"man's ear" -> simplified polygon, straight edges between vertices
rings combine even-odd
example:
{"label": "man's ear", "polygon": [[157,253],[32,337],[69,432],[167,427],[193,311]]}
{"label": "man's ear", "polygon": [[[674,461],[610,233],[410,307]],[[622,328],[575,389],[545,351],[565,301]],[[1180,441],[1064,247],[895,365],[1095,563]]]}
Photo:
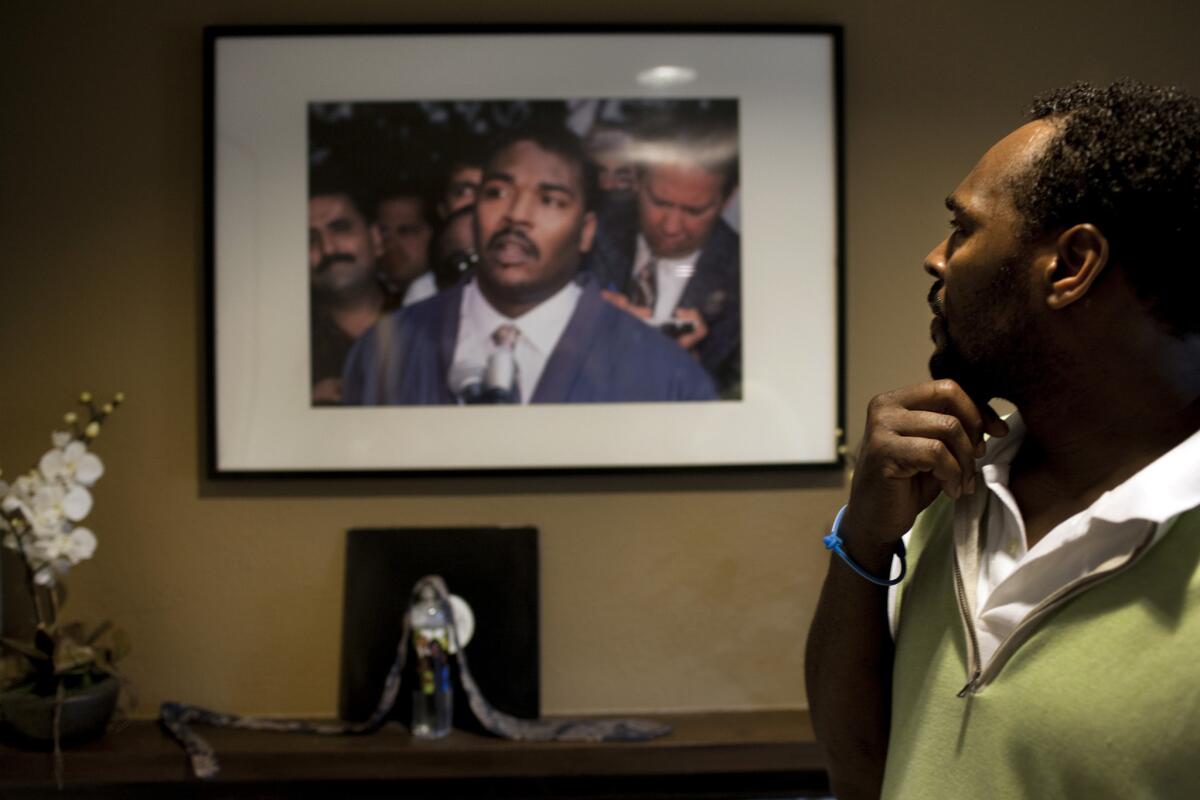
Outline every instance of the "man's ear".
{"label": "man's ear", "polygon": [[593,241],[597,225],[596,215],[591,210],[585,213],[581,230],[579,249],[580,254],[590,251]]}
{"label": "man's ear", "polygon": [[1086,223],[1072,226],[1059,235],[1055,243],[1055,256],[1046,269],[1047,303],[1052,310],[1060,310],[1084,297],[1109,262],[1109,243],[1103,233],[1093,224]]}

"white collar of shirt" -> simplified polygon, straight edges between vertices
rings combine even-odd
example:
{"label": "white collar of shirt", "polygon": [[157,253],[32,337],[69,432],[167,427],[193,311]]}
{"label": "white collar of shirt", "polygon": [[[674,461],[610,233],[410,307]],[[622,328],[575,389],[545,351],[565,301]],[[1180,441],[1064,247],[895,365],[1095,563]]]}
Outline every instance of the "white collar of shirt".
{"label": "white collar of shirt", "polygon": [[[985,510],[986,537],[979,552],[980,570],[976,584],[975,617],[984,664],[1018,624],[1044,599],[1112,558],[1131,554],[1153,530],[1152,544],[1162,538],[1177,515],[1200,504],[1200,431],[1193,435],[1096,500],[1092,505],[1063,521],[1029,549],[1023,517],[1008,487],[1010,467],[1025,434],[1025,427],[1018,413],[1007,419],[1011,431],[1003,438],[991,440],[979,469],[990,497]],[[969,515],[955,514],[956,539],[961,539],[970,527]]]}
{"label": "white collar of shirt", "polygon": [[[1159,525],[1200,504],[1200,431],[1197,431],[1123,482],[1102,495],[1088,508],[1057,526],[1030,550],[1031,555],[1041,550],[1045,542],[1050,550],[1065,538],[1073,538],[1065,527],[1077,517],[1104,520],[1113,523],[1141,520]],[[1014,413],[1006,419],[1010,430],[1008,436],[989,440],[987,453],[980,461],[979,468],[985,483],[991,488],[1004,487],[1006,496],[1010,467],[1018,451],[1026,430],[1019,413]],[[1024,539],[1024,524],[1021,518],[1022,539]]]}
{"label": "white collar of shirt", "polygon": [[644,235],[638,234],[634,265],[634,269],[654,258],[656,262],[656,299],[651,322],[659,324],[670,320],[687,284],[695,271],[695,266],[700,254],[699,250],[678,258],[654,257]]}
{"label": "white collar of shirt", "polygon": [[514,355],[517,364],[521,403],[529,403],[547,362],[572,316],[583,290],[571,281],[554,295],[518,318],[509,318],[493,308],[479,290],[475,281],[471,281],[463,289],[457,338],[453,363],[468,363],[484,365],[497,347],[492,340],[492,335],[497,328],[506,324],[515,325],[520,332]]}
{"label": "white collar of shirt", "polygon": [[[1200,430],[1046,534],[1033,548],[1027,548],[1024,520],[1008,487],[1010,466],[1025,435],[1025,427],[1018,413],[1006,418],[1010,431],[1006,437],[989,439],[987,454],[978,462],[982,480],[980,491],[987,491],[988,503],[969,495],[956,503],[955,540],[961,543],[972,523],[971,515],[958,512],[971,506],[986,514],[986,538],[980,553],[974,613],[982,663],[986,664],[999,645],[1035,606],[1057,591],[1113,557],[1129,553],[1144,541],[1151,526],[1154,530],[1153,544],[1162,538],[1180,514],[1200,505]],[[895,595],[889,591],[889,611],[895,632]]]}
{"label": "white collar of shirt", "polygon": [[437,293],[437,287],[435,277],[431,271],[427,271],[416,278],[410,283],[404,295],[401,305],[407,306],[428,298]]}

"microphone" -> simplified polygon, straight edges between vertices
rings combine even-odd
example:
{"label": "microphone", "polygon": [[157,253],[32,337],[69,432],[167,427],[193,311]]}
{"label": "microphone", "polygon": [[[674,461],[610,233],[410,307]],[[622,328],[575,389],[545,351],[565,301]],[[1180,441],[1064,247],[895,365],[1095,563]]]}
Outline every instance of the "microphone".
{"label": "microphone", "polygon": [[483,402],[498,404],[509,404],[518,403],[516,379],[517,366],[512,351],[506,348],[500,348],[490,355],[487,363],[484,381],[485,385]]}
{"label": "microphone", "polygon": [[465,361],[452,362],[446,383],[460,405],[517,403],[517,389],[516,382],[517,366],[510,350],[500,349],[488,357],[486,365]]}
{"label": "microphone", "polygon": [[514,383],[516,367],[512,352],[501,347],[488,358],[486,370],[486,386],[489,391],[504,392],[510,391]]}
{"label": "microphone", "polygon": [[483,381],[486,366],[474,363],[464,362],[456,362],[450,369],[448,377],[448,386],[457,399],[459,404],[475,404],[486,402],[483,398],[485,388]]}
{"label": "microphone", "polygon": [[448,375],[448,386],[460,405],[481,404],[513,404],[519,402],[516,378],[517,366],[512,352],[502,348],[490,355],[485,365],[468,362],[457,362],[452,365]]}

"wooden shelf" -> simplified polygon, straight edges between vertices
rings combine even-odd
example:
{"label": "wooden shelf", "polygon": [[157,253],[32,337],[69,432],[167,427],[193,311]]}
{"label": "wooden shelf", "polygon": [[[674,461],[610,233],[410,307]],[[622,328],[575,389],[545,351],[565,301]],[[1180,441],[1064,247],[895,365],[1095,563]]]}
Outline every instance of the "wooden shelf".
{"label": "wooden shelf", "polygon": [[[672,778],[707,781],[711,778],[791,787],[804,791],[823,788],[825,779],[807,712],[775,711],[652,716],[674,726],[672,735],[643,743],[521,743],[457,730],[441,741],[415,741],[402,726],[391,724],[375,734],[358,737],[332,737],[196,727],[217,752],[222,772],[212,781],[202,783],[191,776],[183,749],[154,722],[140,720],[100,740],[65,752],[65,786],[75,788],[175,784],[214,786],[241,784],[395,782],[446,782],[547,781],[566,787],[590,777],[611,784],[661,783]],[[0,747],[0,796],[15,788],[34,790],[53,787],[53,761],[51,755]]]}

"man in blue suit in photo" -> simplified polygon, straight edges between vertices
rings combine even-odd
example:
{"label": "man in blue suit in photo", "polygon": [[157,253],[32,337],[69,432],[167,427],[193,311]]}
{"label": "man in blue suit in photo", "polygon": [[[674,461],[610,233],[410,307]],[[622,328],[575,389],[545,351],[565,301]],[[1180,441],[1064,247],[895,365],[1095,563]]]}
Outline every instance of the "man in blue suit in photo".
{"label": "man in blue suit in photo", "polygon": [[604,300],[594,280],[578,273],[582,255],[591,247],[596,228],[594,175],[577,137],[565,129],[541,126],[510,132],[493,145],[487,157],[475,212],[475,235],[479,262],[472,281],[389,315],[356,343],[347,361],[343,383],[344,402],[349,405],[452,404],[484,400],[527,403],[639,402],[717,399],[714,384],[703,368],[664,334]]}
{"label": "man in blue suit in photo", "polygon": [[633,148],[637,176],[635,196],[626,201],[608,203],[601,215],[595,245],[585,260],[585,267],[605,290],[606,299],[638,317],[671,333],[682,348],[691,352],[712,375],[724,399],[741,399],[740,235],[721,217],[738,185],[736,125],[716,114],[680,115],[664,125],[642,132]]}

